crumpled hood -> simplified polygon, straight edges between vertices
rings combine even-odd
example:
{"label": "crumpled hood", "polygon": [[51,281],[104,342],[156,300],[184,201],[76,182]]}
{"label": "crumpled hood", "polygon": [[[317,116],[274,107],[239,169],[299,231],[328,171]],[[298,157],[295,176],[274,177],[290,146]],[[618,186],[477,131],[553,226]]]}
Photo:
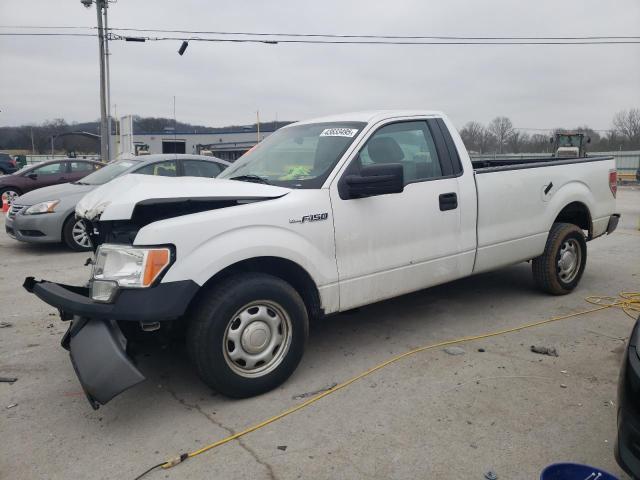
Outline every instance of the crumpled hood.
{"label": "crumpled hood", "polygon": [[281,187],[233,180],[190,177],[165,177],[135,174],[129,174],[117,178],[97,188],[82,198],[76,206],[76,215],[91,221],[99,216],[101,221],[114,220],[129,220],[137,204],[156,200],[159,202],[184,199],[201,199],[240,200],[256,200],[280,197],[288,193],[291,189]]}
{"label": "crumpled hood", "polygon": [[17,202],[21,205],[30,206],[42,202],[53,200],[61,200],[73,195],[80,195],[86,193],[95,188],[95,185],[86,185],[70,183],[66,183],[64,184],[54,185],[37,189],[20,196]]}

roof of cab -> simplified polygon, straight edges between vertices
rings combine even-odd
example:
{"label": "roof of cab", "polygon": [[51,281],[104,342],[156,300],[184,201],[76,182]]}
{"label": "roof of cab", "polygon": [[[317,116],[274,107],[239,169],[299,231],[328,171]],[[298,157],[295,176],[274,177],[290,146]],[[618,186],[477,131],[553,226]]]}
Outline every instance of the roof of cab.
{"label": "roof of cab", "polygon": [[310,119],[297,122],[290,125],[295,125],[315,123],[336,122],[358,122],[375,123],[379,121],[399,117],[407,117],[418,116],[423,117],[427,116],[442,117],[444,116],[443,112],[430,110],[371,110],[369,111],[364,111],[345,113]]}

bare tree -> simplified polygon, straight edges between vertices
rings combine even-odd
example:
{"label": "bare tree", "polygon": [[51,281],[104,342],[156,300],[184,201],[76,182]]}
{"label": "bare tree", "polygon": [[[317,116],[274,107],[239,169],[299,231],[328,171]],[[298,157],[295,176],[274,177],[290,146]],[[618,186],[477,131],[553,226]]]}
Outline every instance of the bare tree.
{"label": "bare tree", "polygon": [[514,130],[512,134],[508,137],[507,141],[507,145],[510,153],[520,153],[527,152],[531,143],[530,135],[525,132]]}
{"label": "bare tree", "polygon": [[478,122],[470,121],[460,130],[460,134],[468,150],[483,153],[483,140],[486,134],[486,130],[484,126]]}
{"label": "bare tree", "polygon": [[636,144],[640,143],[640,109],[636,108],[631,108],[633,109],[626,110],[616,113],[613,119],[613,123],[615,130],[618,135],[623,137],[632,144]]}
{"label": "bare tree", "polygon": [[510,119],[506,117],[495,117],[489,125],[488,130],[495,138],[497,145],[498,149],[498,153],[502,153],[503,149],[507,142],[509,138],[514,132],[513,125]]}

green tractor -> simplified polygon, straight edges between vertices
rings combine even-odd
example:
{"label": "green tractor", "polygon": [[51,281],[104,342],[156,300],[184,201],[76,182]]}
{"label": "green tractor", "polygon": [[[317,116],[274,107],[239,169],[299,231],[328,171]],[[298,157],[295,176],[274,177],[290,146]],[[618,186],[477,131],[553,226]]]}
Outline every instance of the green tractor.
{"label": "green tractor", "polygon": [[586,157],[586,144],[590,143],[591,141],[590,137],[585,137],[584,133],[572,132],[560,132],[555,134],[555,136],[550,138],[550,143],[554,145],[553,149],[555,158],[577,158]]}

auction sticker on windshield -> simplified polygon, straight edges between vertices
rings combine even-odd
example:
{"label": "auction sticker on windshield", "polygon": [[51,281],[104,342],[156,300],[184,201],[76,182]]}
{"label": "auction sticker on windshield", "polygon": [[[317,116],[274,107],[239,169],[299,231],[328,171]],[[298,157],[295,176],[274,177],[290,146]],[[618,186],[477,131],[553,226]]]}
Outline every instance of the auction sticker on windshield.
{"label": "auction sticker on windshield", "polygon": [[328,128],[323,130],[320,135],[321,137],[325,136],[344,137],[354,137],[358,130],[349,128]]}

